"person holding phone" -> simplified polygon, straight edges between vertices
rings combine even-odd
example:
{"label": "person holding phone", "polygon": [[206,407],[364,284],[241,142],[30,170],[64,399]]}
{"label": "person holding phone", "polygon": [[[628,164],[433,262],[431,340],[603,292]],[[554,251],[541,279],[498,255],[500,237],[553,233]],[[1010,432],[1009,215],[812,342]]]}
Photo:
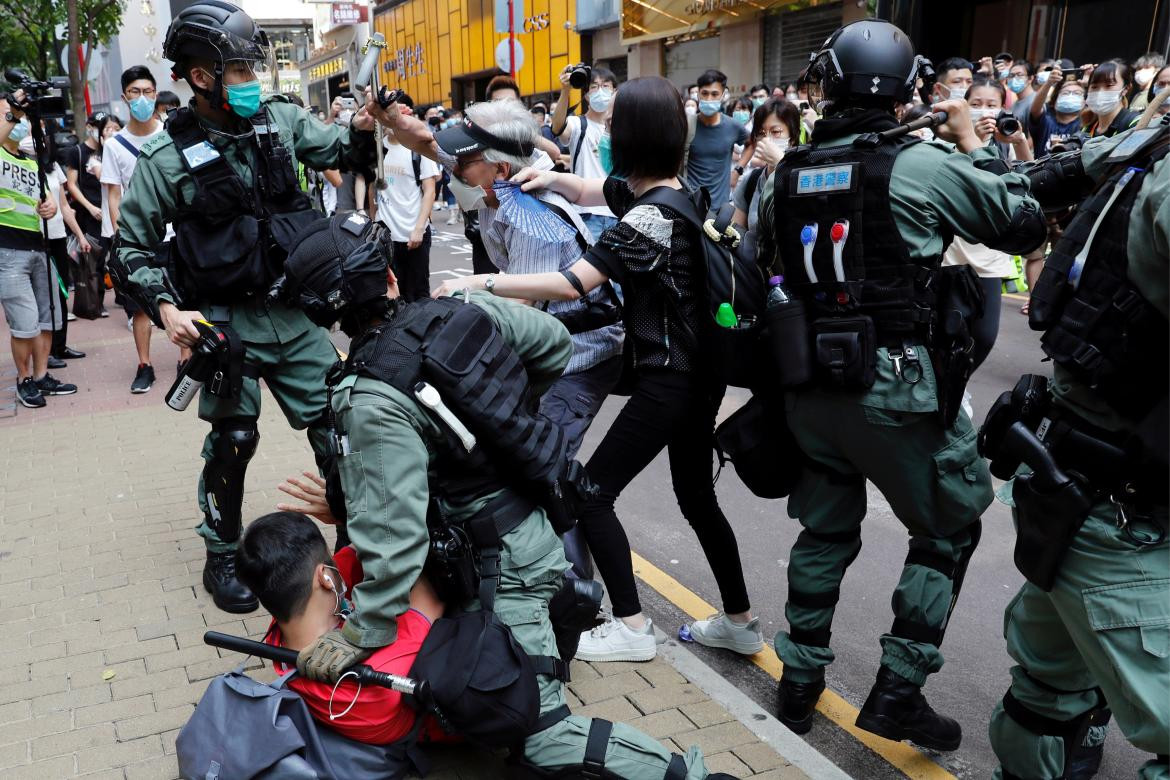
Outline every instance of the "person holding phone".
{"label": "person holding phone", "polygon": [[1080,115],[1085,105],[1086,88],[1078,79],[1078,74],[1071,62],[1063,60],[1052,67],[1047,79],[1040,87],[1029,111],[1029,124],[1036,156],[1048,154],[1053,144],[1061,142],[1080,131],[1081,127]]}

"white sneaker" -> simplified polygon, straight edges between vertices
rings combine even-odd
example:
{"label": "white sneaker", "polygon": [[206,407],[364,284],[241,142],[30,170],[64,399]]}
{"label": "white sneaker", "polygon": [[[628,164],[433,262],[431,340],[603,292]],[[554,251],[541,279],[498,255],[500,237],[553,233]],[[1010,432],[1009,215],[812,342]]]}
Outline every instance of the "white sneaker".
{"label": "white sneaker", "polygon": [[764,639],[759,626],[759,617],[754,618],[745,624],[739,624],[732,621],[722,613],[718,613],[705,620],[694,621],[689,627],[690,634],[695,641],[705,646],[723,648],[745,655],[753,655],[764,648]]}
{"label": "white sneaker", "polygon": [[452,225],[456,223],[459,219],[459,214],[458,209],[452,208],[447,218],[446,223],[448,225]]}
{"label": "white sneaker", "polygon": [[618,618],[611,617],[605,623],[589,631],[582,633],[576,656],[577,660],[590,661],[650,661],[656,656],[656,642],[651,621],[648,617],[641,630],[631,629],[625,622]]}

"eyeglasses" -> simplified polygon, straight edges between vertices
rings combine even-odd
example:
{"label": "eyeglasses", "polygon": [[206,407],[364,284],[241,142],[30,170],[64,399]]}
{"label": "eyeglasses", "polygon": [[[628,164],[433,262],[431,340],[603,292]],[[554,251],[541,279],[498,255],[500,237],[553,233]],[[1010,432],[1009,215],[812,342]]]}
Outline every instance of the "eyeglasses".
{"label": "eyeglasses", "polygon": [[129,96],[135,98],[142,96],[149,98],[156,97],[157,91],[155,88],[151,87],[152,88],[130,88],[124,91]]}
{"label": "eyeglasses", "polygon": [[788,137],[786,128],[782,127],[775,127],[765,132],[760,132],[756,133],[756,138],[761,138],[765,135],[768,135],[771,139],[779,141],[784,140]]}

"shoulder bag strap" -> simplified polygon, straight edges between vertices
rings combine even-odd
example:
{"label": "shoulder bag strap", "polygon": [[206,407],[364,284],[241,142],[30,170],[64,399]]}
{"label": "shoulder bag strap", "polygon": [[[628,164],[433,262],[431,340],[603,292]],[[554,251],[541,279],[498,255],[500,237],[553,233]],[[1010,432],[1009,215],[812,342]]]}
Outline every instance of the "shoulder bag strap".
{"label": "shoulder bag strap", "polygon": [[114,139],[119,142],[122,146],[136,158],[140,157],[140,151],[122,136],[120,135],[113,135]]}
{"label": "shoulder bag strap", "polygon": [[577,173],[577,165],[583,145],[588,127],[588,118],[578,115],[579,136],[571,160],[571,166],[572,172]]}

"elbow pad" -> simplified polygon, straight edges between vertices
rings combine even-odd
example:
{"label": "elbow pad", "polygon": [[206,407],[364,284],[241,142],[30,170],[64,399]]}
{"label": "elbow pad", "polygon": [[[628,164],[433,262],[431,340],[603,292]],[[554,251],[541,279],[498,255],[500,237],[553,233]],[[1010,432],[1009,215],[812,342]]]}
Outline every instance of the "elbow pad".
{"label": "elbow pad", "polygon": [[1007,228],[992,242],[986,243],[990,248],[1016,255],[1025,255],[1038,247],[1048,238],[1047,226],[1042,212],[1033,200],[1023,200],[1014,212]]}
{"label": "elbow pad", "polygon": [[1085,172],[1081,158],[1081,154],[1079,150],[1048,156],[1032,163],[1025,163],[1018,171],[1028,177],[1032,195],[1046,212],[1059,212],[1079,203],[1092,189],[1094,182]]}
{"label": "elbow pad", "polygon": [[996,156],[994,157],[980,157],[973,160],[974,167],[980,170],[1000,176],[1010,172],[1010,166],[1001,158]]}
{"label": "elbow pad", "polygon": [[[125,246],[141,249],[148,252],[153,250],[115,238],[108,255],[107,269],[116,288],[139,305],[155,325],[164,328],[156,301],[160,295],[168,295],[176,306],[182,306],[183,299],[169,273],[169,252],[173,249],[165,243],[153,252],[155,257],[128,262],[123,259],[120,249]],[[150,267],[159,273],[160,278],[144,285],[133,282],[130,277],[137,270],[144,267]]]}

